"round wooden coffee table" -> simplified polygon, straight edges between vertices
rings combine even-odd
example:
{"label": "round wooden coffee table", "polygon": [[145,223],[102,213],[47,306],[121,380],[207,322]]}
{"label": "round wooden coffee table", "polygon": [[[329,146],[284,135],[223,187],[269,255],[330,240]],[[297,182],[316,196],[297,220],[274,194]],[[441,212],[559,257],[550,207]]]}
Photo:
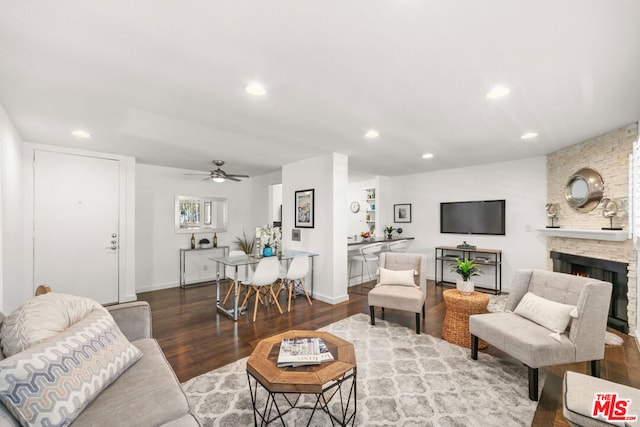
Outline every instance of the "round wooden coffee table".
{"label": "round wooden coffee table", "polygon": [[[344,426],[355,423],[356,405],[356,359],[353,344],[327,332],[298,330],[292,330],[260,341],[247,360],[247,372],[256,425],[265,425],[278,419],[284,425],[283,415],[294,409],[312,409],[309,424],[317,409],[323,410],[340,425]],[[281,341],[286,338],[310,338],[313,337],[321,338],[333,356],[335,360],[315,365],[292,367],[278,367],[277,362]],[[315,394],[315,403],[314,407],[296,406],[301,394]],[[265,404],[258,409],[256,395],[259,383],[269,394]],[[329,403],[337,399],[343,400],[337,406],[341,407],[340,414],[329,412]],[[298,394],[297,398],[276,399],[276,394]]]}
{"label": "round wooden coffee table", "polygon": [[[442,292],[446,307],[446,311],[442,331],[442,338],[451,343],[465,347],[470,348],[471,344],[471,335],[469,331],[469,315],[486,313],[489,300],[488,296],[479,292],[474,292],[470,295],[464,295],[455,289],[449,289]],[[485,341],[479,340],[479,348],[483,349],[489,346]]]}

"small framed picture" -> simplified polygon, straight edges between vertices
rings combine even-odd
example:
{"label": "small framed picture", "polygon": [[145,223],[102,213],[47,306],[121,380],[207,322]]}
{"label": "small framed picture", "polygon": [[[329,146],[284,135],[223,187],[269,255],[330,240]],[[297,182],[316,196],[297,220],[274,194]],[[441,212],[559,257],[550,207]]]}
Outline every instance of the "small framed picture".
{"label": "small framed picture", "polygon": [[394,223],[411,223],[411,204],[394,204]]}
{"label": "small framed picture", "polygon": [[314,189],[307,190],[295,191],[295,228],[314,228]]}

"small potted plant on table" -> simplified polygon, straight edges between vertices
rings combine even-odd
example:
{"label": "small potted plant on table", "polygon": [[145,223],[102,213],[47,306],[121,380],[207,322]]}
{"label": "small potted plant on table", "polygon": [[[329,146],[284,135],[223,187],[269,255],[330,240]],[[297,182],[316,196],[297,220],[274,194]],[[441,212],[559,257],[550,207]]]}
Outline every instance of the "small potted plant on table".
{"label": "small potted plant on table", "polygon": [[451,264],[451,271],[460,275],[461,279],[458,279],[456,285],[457,290],[464,295],[471,295],[474,290],[474,282],[470,280],[471,277],[478,276],[484,272],[479,269],[479,265],[472,259],[463,259],[465,260],[456,259],[456,264]]}

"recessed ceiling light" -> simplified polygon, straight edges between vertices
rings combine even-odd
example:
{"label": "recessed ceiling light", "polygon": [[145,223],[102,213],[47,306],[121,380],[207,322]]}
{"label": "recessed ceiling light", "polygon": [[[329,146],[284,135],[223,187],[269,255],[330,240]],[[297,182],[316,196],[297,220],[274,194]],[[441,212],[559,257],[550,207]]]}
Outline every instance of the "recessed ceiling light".
{"label": "recessed ceiling light", "polygon": [[422,155],[422,158],[425,159],[430,159],[434,157],[434,154],[430,153],[426,153]]}
{"label": "recessed ceiling light", "polygon": [[521,139],[530,139],[534,138],[538,136],[538,133],[536,132],[526,132],[528,133],[524,133],[521,137]]}
{"label": "recessed ceiling light", "polygon": [[91,136],[89,133],[83,130],[75,130],[71,132],[73,136],[80,138],[90,138]]}
{"label": "recessed ceiling light", "polygon": [[245,91],[249,94],[253,96],[264,96],[266,93],[266,89],[261,83],[255,82],[251,82],[245,87]]}
{"label": "recessed ceiling light", "polygon": [[365,137],[371,139],[376,138],[379,136],[379,132],[378,131],[374,129],[370,129],[365,133]]}
{"label": "recessed ceiling light", "polygon": [[502,86],[497,86],[493,88],[486,95],[487,98],[492,99],[499,98],[505,96],[510,93],[510,89],[506,87]]}

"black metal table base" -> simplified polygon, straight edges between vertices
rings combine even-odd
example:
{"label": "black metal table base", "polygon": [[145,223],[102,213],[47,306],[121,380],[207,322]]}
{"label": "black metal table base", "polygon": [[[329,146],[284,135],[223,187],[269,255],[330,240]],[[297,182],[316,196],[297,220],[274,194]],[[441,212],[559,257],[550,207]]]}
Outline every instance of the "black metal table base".
{"label": "black metal table base", "polygon": [[[306,425],[310,425],[316,410],[322,410],[329,415],[332,426],[338,425],[342,426],[355,425],[356,409],[356,368],[336,380],[327,384],[319,394],[312,394],[316,403],[312,406],[297,406],[302,393],[285,393],[271,392],[255,378],[251,374],[247,373],[253,409],[255,426],[266,426],[275,421],[279,420],[281,425],[285,427],[284,415],[294,409],[311,410],[311,414]],[[269,394],[261,410],[257,407],[258,403],[257,399],[258,383]],[[339,414],[332,413],[329,408],[329,404],[334,400],[339,403],[340,409]],[[275,399],[278,395],[283,396],[279,404]],[[349,391],[343,390],[343,384],[347,386]]]}

